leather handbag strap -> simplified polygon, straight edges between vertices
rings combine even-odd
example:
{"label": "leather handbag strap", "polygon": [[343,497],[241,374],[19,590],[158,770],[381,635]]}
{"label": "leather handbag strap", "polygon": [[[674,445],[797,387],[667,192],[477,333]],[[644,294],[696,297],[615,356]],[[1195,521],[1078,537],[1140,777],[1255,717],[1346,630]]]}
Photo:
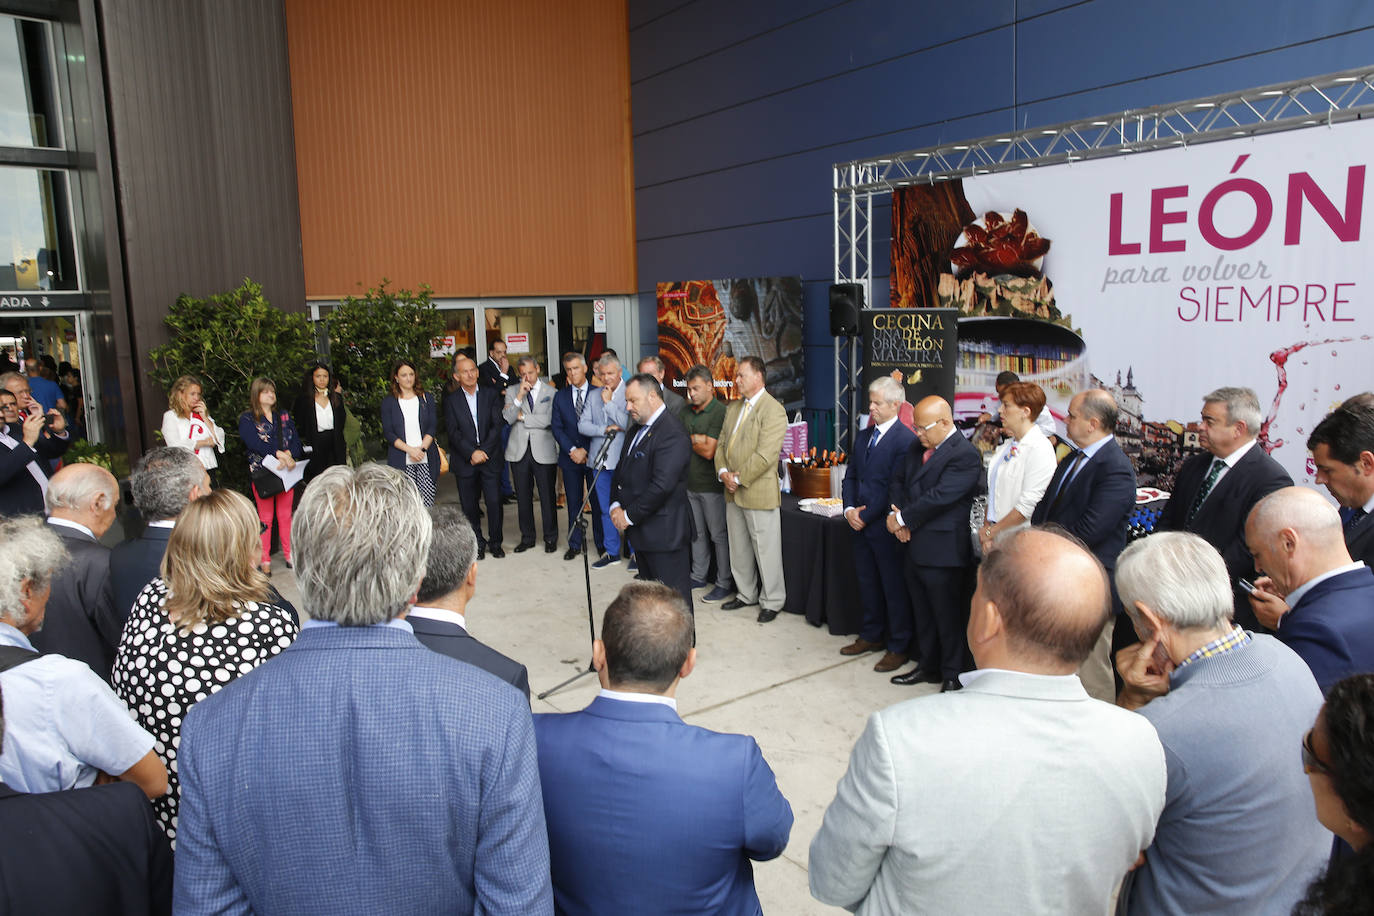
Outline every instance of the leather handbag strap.
{"label": "leather handbag strap", "polygon": [[0,646],[0,672],[4,672],[40,657],[40,653],[17,646]]}

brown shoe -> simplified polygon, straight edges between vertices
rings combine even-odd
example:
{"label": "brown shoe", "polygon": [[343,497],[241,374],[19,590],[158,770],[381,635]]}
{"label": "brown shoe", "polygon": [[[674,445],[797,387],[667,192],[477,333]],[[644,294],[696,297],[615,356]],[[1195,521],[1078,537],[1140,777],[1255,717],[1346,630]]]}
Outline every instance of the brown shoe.
{"label": "brown shoe", "polygon": [[855,656],[871,652],[883,650],[884,646],[880,643],[871,642],[867,641],[862,638],[858,638],[852,643],[844,647],[840,650],[841,654],[847,656]]}
{"label": "brown shoe", "polygon": [[908,656],[888,651],[885,654],[874,667],[874,671],[884,673],[894,671],[906,664],[908,660]]}

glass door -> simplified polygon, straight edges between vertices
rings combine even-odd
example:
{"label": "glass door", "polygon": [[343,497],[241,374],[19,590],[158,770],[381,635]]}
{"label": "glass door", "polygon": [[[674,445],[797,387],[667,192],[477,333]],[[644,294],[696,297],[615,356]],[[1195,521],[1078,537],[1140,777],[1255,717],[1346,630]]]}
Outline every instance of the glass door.
{"label": "glass door", "polygon": [[9,369],[11,363],[25,372],[25,361],[36,360],[42,374],[60,387],[67,406],[67,417],[76,436],[95,442],[103,442],[103,431],[97,406],[100,398],[98,372],[86,371],[95,365],[89,326],[89,314],[81,312],[58,313],[50,312],[0,312],[0,365]]}
{"label": "glass door", "polygon": [[479,359],[484,358],[492,343],[500,338],[506,342],[509,360],[514,365],[521,356],[531,355],[539,360],[542,374],[551,377],[562,369],[550,352],[549,344],[558,342],[551,339],[547,331],[549,323],[546,306],[542,305],[524,305],[513,307],[483,307],[483,336]]}

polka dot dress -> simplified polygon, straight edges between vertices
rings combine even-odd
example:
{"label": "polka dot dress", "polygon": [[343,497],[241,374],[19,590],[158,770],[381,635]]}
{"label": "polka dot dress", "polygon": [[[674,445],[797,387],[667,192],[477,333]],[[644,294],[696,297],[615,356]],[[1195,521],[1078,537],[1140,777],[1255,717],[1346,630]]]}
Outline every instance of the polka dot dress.
{"label": "polka dot dress", "polygon": [[291,645],[299,628],[286,611],[272,604],[248,602],[239,607],[239,616],[221,623],[200,623],[186,632],[173,625],[164,610],[168,592],[163,580],[156,578],[139,594],[124,628],[112,674],[113,689],[130,709],[138,723],[156,738],[154,750],[169,772],[169,792],[152,803],[161,827],[175,846],[179,788],[177,754],[182,718],[193,705]]}

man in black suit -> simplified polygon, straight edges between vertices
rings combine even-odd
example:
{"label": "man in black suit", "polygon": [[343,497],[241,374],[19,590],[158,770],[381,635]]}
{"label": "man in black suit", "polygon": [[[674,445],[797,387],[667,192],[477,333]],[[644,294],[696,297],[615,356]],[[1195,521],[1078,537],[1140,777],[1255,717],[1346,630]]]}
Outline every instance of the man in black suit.
{"label": "man in black suit", "polygon": [[110,575],[110,550],[98,541],[114,522],[119,499],[119,484],[110,472],[96,465],[79,463],[65,466],[54,475],[47,490],[48,522],[62,539],[71,560],[54,574],[43,627],[34,633],[30,641],[40,652],[53,653],[84,662],[103,679],[109,681],[125,618],[115,610]]}
{"label": "man in black suit", "polygon": [[[500,469],[503,463],[502,433],[505,427],[501,412],[504,398],[495,389],[480,386],[478,368],[474,360],[460,354],[454,361],[453,376],[458,386],[445,397],[445,414],[451,454],[450,467],[456,479],[461,505],[477,538],[477,559],[483,559],[489,549],[494,558],[503,558],[503,513],[500,492]],[[480,537],[481,523],[479,493],[485,501],[488,537],[484,540]]]}
{"label": "man in black suit", "polygon": [[27,379],[17,373],[7,373],[0,377],[0,447],[0,516],[43,513],[44,509],[44,496],[48,483],[50,461],[62,455],[71,443],[61,412],[54,410],[44,414],[37,402],[30,399]]}
{"label": "man in black suit", "polygon": [[467,632],[467,607],[475,591],[478,566],[476,561],[477,538],[473,527],[466,516],[450,504],[433,506],[429,511],[434,529],[424,578],[419,587],[415,603],[406,614],[406,619],[418,640],[431,650],[481,668],[522,691],[528,702],[530,693],[526,667],[478,641]]}
{"label": "man in black suit", "polygon": [[[1129,516],[1135,506],[1136,480],[1131,462],[1121,449],[1114,436],[1118,413],[1117,406],[1109,391],[1092,388],[1073,397],[1065,422],[1068,439],[1076,448],[1060,461],[1047,489],[1032,516],[1032,524],[1057,524],[1079,539],[1098,558],[1110,576],[1127,541]],[[1078,674],[1090,696],[1109,702],[1115,702],[1115,681],[1111,659],[1115,615]],[[1119,601],[1113,598],[1114,612],[1121,613]]]}
{"label": "man in black suit", "polygon": [[590,386],[587,377],[588,365],[580,353],[570,352],[563,356],[564,373],[567,384],[556,393],[553,408],[552,431],[559,450],[558,465],[563,479],[569,518],[568,548],[564,555],[564,560],[573,560],[581,553],[583,532],[576,524],[581,517],[587,493],[591,493],[591,519],[597,556],[605,553],[601,511],[597,504],[593,486],[595,474],[592,464],[596,456],[589,454],[590,437],[580,432],[578,426],[591,398],[600,394]]}
{"label": "man in black suit", "polygon": [[1254,580],[1254,562],[1244,544],[1244,524],[1251,510],[1265,495],[1293,484],[1287,472],[1257,445],[1256,437],[1262,420],[1258,398],[1250,388],[1224,387],[1205,395],[1202,409],[1200,443],[1205,451],[1188,459],[1180,468],[1172,494],[1157,523],[1156,530],[1180,530],[1195,533],[1212,545],[1224,558],[1232,585],[1235,623],[1253,631],[1257,624],[1245,590],[1236,584],[1239,579]]}
{"label": "man in black suit", "polygon": [[141,533],[115,546],[109,558],[114,607],[122,622],[126,620],[138,595],[149,582],[160,575],[160,567],[175,520],[189,502],[209,493],[211,486],[208,474],[199,460],[190,449],[163,446],[146,452],[137,464],[130,478],[130,485],[135,506],[147,524]]}
{"label": "man in black suit", "polygon": [[665,583],[683,596],[689,610],[693,608],[690,579],[691,512],[687,496],[687,472],[692,452],[690,440],[682,424],[666,409],[658,382],[650,374],[633,375],[625,390],[627,412],[634,425],[625,435],[611,487],[610,518],[616,529],[627,534],[644,577]]}
{"label": "man in black suit", "polygon": [[895,684],[942,683],[942,692],[961,689],[959,675],[964,668],[965,642],[963,587],[965,572],[973,556],[969,521],[970,509],[979,487],[982,463],[977,449],[955,429],[950,403],[935,395],[922,399],[914,408],[917,442],[911,445],[891,478],[886,529],[906,546],[904,567],[915,630],[918,665],[910,671],[891,678]]}
{"label": "man in black suit", "polygon": [[[0,781],[0,836],[5,837],[6,853],[0,860],[0,886],[6,913],[171,914],[173,863],[169,842],[155,820],[147,798],[136,783],[123,782],[37,794],[17,792]],[[4,733],[3,700],[0,696],[0,741]]]}
{"label": "man in black suit", "polygon": [[1344,540],[1352,558],[1374,568],[1374,519],[1369,518],[1374,511],[1374,406],[1348,402],[1322,419],[1307,440],[1316,468],[1316,482],[1324,485],[1341,506]]}
{"label": "man in black suit", "polygon": [[[479,366],[479,383],[481,387],[495,392],[504,406],[506,389],[520,380],[515,366],[508,359],[507,346],[504,340],[499,337],[489,345],[488,358]],[[501,450],[495,457],[500,469],[500,492],[505,503],[515,502],[515,492],[509,476],[509,467],[503,459],[510,432],[510,426],[502,419],[502,429]]]}

